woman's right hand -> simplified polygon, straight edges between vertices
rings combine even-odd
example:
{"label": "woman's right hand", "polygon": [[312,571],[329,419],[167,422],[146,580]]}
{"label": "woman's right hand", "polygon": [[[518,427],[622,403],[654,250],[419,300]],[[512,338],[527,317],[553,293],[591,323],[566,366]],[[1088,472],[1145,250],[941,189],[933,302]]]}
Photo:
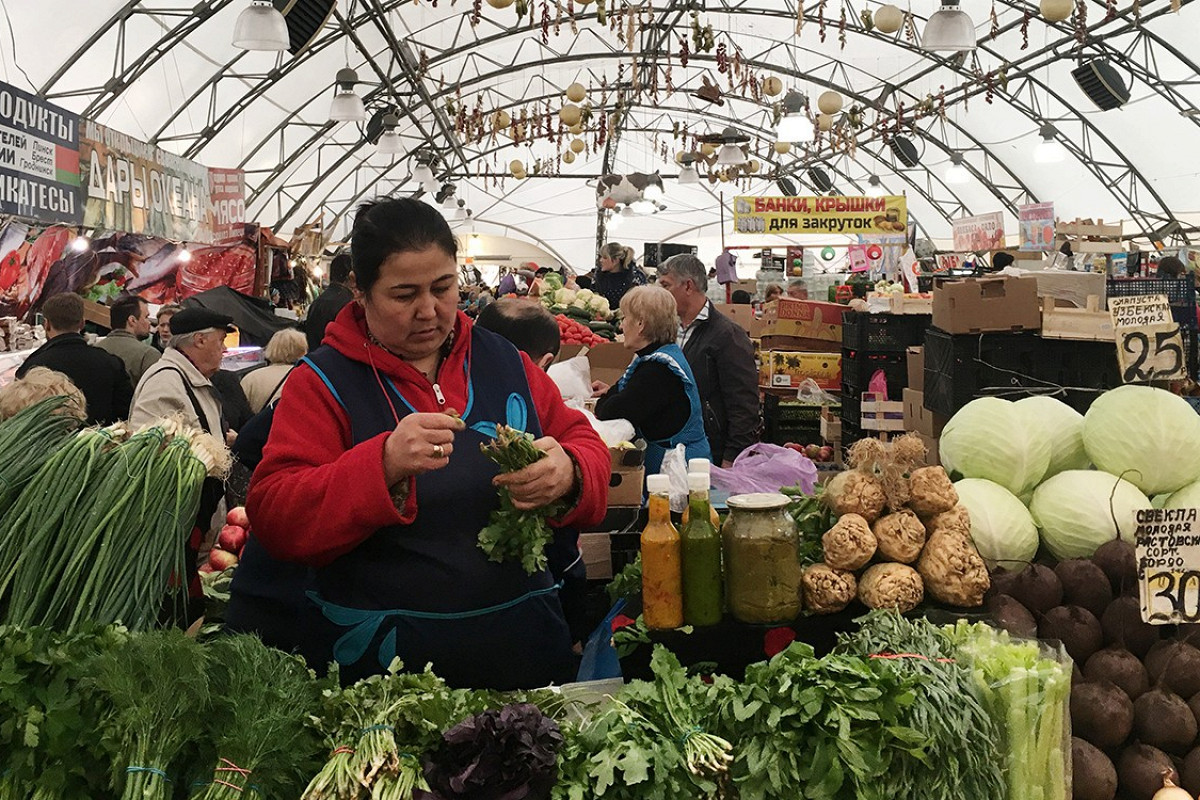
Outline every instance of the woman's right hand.
{"label": "woman's right hand", "polygon": [[388,485],[392,486],[402,480],[446,466],[453,449],[454,433],[465,428],[465,424],[460,418],[442,413],[413,413],[404,417],[389,436],[385,444],[383,456],[385,475]]}
{"label": "woman's right hand", "polygon": [[602,396],[609,391],[610,386],[600,381],[597,380],[592,382],[591,386],[593,398],[597,398]]}

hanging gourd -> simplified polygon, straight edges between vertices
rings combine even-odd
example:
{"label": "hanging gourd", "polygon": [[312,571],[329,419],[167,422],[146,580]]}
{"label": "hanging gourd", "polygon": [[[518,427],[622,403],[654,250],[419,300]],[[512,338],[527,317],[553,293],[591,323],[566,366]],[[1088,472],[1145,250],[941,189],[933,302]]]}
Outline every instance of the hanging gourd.
{"label": "hanging gourd", "polygon": [[[877,30],[885,34],[893,34],[900,30],[904,22],[904,12],[896,6],[891,4],[887,4],[880,7],[874,14],[874,24]],[[1066,0],[1069,4],[1070,0]]]}
{"label": "hanging gourd", "polygon": [[833,115],[838,113],[842,109],[843,103],[843,99],[840,94],[834,91],[826,91],[819,96],[818,101],[818,107],[820,111],[827,115]]}
{"label": "hanging gourd", "polygon": [[820,113],[817,117],[817,122],[819,130],[829,132],[832,129],[834,121],[833,117],[825,113]]}
{"label": "hanging gourd", "polygon": [[747,164],[745,168],[747,172],[752,173],[757,173],[761,166],[760,161],[751,159]]}
{"label": "hanging gourd", "polygon": [[568,132],[573,135],[578,136],[582,134],[584,129],[582,122],[580,122],[575,124],[568,127]]}
{"label": "hanging gourd", "polygon": [[576,158],[574,153],[568,150],[562,154],[562,161],[567,164],[572,164]]}
{"label": "hanging gourd", "polygon": [[690,155],[689,151],[680,150],[675,155],[675,160],[677,164],[683,164],[685,156]]}
{"label": "hanging gourd", "polygon": [[573,139],[570,144],[570,149],[575,153],[581,153],[585,150],[586,146],[582,139]]}
{"label": "hanging gourd", "polygon": [[573,126],[578,124],[581,120],[582,113],[580,107],[576,105],[564,105],[558,113],[560,119],[566,126]]}
{"label": "hanging gourd", "polygon": [[1061,22],[1069,19],[1074,9],[1074,3],[1070,0],[1041,0],[1040,5],[1040,11],[1043,18],[1049,22]]}
{"label": "hanging gourd", "polygon": [[525,172],[525,164],[520,160],[512,160],[509,165],[510,171],[514,176],[518,177]]}
{"label": "hanging gourd", "polygon": [[701,146],[701,152],[705,157],[709,157],[713,156],[716,152],[715,146],[709,143],[703,143]]}
{"label": "hanging gourd", "polygon": [[774,149],[776,153],[781,155],[789,153],[792,147],[791,142],[781,141],[774,142]]}
{"label": "hanging gourd", "polygon": [[769,96],[777,96],[782,92],[783,86],[781,79],[775,76],[771,76],[764,79],[762,86],[762,94]]}
{"label": "hanging gourd", "polygon": [[503,9],[512,5],[516,0],[487,0],[487,3],[492,7],[498,9]]}
{"label": "hanging gourd", "polygon": [[575,82],[567,87],[566,95],[569,100],[574,103],[581,103],[586,97],[586,89],[582,84]]}
{"label": "hanging gourd", "polygon": [[508,128],[512,122],[511,116],[506,111],[500,110],[494,113],[492,117],[492,124],[493,130],[498,131]]}

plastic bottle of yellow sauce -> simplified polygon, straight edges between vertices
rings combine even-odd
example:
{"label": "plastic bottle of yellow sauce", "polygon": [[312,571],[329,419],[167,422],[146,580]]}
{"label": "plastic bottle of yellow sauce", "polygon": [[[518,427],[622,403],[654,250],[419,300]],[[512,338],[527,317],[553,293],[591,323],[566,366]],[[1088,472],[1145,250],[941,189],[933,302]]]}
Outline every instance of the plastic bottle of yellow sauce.
{"label": "plastic bottle of yellow sauce", "polygon": [[697,626],[715,625],[721,621],[723,605],[721,555],[722,543],[718,530],[709,520],[709,477],[701,473],[692,473],[688,475],[690,495],[689,505],[693,512],[682,533],[683,581],[683,616],[685,624]]}
{"label": "plastic bottle of yellow sauce", "polygon": [[[711,463],[708,459],[698,458],[688,459],[688,474],[699,473],[703,474],[709,477],[711,487]],[[712,525],[719,530],[721,525],[720,518],[715,508],[710,505],[709,509]],[[690,516],[690,503],[685,508],[682,515],[681,525],[686,526]]]}
{"label": "plastic bottle of yellow sauce", "polygon": [[683,625],[682,553],[680,536],[670,520],[669,492],[670,482],[667,475],[651,475],[646,478],[649,500],[649,518],[647,526],[641,535],[643,619],[649,629],[674,629]]}

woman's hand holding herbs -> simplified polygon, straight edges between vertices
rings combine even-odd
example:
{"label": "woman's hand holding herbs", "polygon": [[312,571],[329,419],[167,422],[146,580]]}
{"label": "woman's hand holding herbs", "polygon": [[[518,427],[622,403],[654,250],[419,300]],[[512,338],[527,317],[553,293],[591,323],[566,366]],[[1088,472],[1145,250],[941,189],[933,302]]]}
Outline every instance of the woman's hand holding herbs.
{"label": "woman's hand holding herbs", "polygon": [[402,480],[446,466],[452,453],[455,433],[464,429],[465,425],[459,417],[444,413],[412,413],[403,417],[389,436],[385,445],[383,457],[385,475],[388,485],[392,486]]}
{"label": "woman's hand holding herbs", "polygon": [[495,486],[508,488],[514,509],[526,511],[545,507],[569,494],[574,486],[575,478],[573,462],[555,438],[546,436],[535,440],[531,444],[546,455],[533,463],[516,471],[500,473],[493,481]]}

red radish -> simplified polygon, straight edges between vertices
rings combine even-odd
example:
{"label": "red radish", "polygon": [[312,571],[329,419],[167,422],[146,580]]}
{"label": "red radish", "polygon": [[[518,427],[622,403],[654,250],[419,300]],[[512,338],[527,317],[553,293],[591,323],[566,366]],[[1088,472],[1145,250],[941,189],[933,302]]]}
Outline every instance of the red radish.
{"label": "red radish", "polygon": [[217,544],[220,548],[230,553],[238,553],[244,546],[248,535],[246,529],[237,525],[228,524],[223,527],[219,533]]}
{"label": "red radish", "polygon": [[212,573],[216,571],[211,563],[206,562],[197,569],[200,574],[208,574]]}
{"label": "red radish", "polygon": [[208,562],[214,570],[223,571],[237,565],[238,561],[237,556],[230,552],[214,548],[210,550]]}
{"label": "red radish", "polygon": [[251,526],[245,508],[240,506],[230,509],[225,520],[227,525],[233,525],[248,530]]}

